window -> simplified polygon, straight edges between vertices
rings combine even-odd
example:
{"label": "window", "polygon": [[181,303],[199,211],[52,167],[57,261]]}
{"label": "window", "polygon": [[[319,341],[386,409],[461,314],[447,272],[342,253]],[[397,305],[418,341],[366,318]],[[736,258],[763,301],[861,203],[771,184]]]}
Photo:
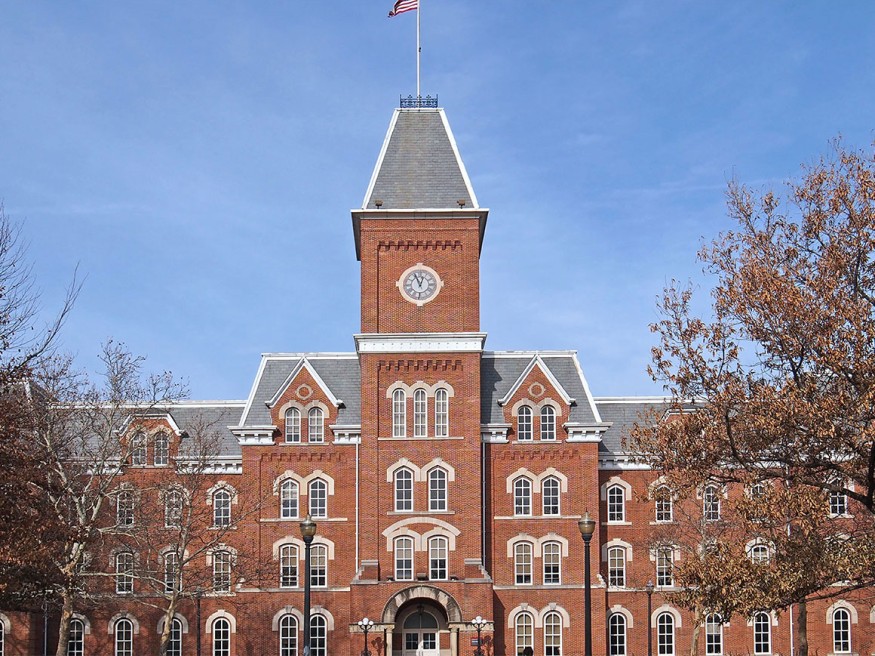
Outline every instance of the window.
{"label": "window", "polygon": [[412,537],[400,537],[395,540],[395,579],[400,581],[413,580],[413,562],[414,546]]}
{"label": "window", "polygon": [[625,522],[625,491],[621,485],[612,485],[607,490],[607,516],[608,522]]}
{"label": "window", "polygon": [[832,516],[842,516],[848,514],[848,503],[846,494],[841,490],[834,490],[829,492],[829,511]]}
{"label": "window", "polygon": [[446,437],[449,435],[448,426],[448,401],[449,395],[446,389],[437,389],[435,393],[435,437]]}
{"label": "window", "polygon": [[770,551],[768,545],[761,543],[755,543],[748,548],[748,555],[751,562],[757,565],[768,565],[770,561]]}
{"label": "window", "polygon": [[712,522],[719,521],[720,517],[720,501],[718,488],[714,485],[709,485],[704,488],[702,497],[703,499],[703,519],[708,522]]}
{"label": "window", "polygon": [[560,515],[560,481],[555,477],[552,476],[545,479],[542,484],[542,509],[543,515]]}
{"label": "window", "polygon": [[224,527],[231,525],[231,503],[232,499],[230,491],[226,489],[219,489],[213,493],[213,525],[216,527]]}
{"label": "window", "polygon": [[327,623],[325,617],[319,614],[311,616],[310,627],[311,631],[310,642],[310,656],[326,656],[327,652]]}
{"label": "window", "polygon": [[226,618],[219,618],[214,621],[212,628],[213,640],[213,645],[212,656],[230,656],[230,624]]}
{"label": "window", "polygon": [[179,557],[176,551],[169,551],[164,553],[163,557],[164,567],[164,591],[168,594],[181,590],[181,581],[178,581],[179,567]]}
{"label": "window", "polygon": [[316,479],[309,484],[309,513],[313,519],[328,517],[327,510],[327,484],[322,479]]}
{"label": "window", "polygon": [[614,587],[625,587],[626,583],[625,575],[626,571],[626,551],[624,547],[619,547],[615,546],[608,549],[608,585]]}
{"label": "window", "polygon": [[133,626],[131,621],[127,619],[120,619],[115,623],[114,630],[114,652],[115,656],[133,656]]}
{"label": "window", "polygon": [[832,617],[834,653],[851,653],[851,637],[850,633],[851,619],[850,614],[846,608],[838,608],[833,611]]}
{"label": "window", "polygon": [[288,408],[285,413],[285,443],[301,443],[301,414],[299,409],[295,408]]}
{"label": "window", "polygon": [[324,442],[324,413],[322,409],[318,407],[314,407],[309,410],[308,415],[308,441],[311,443],[320,443]]}
{"label": "window", "polygon": [[425,390],[421,389],[417,389],[414,393],[413,397],[414,415],[414,437],[421,438],[426,437],[427,433],[427,399]]}
{"label": "window", "polygon": [[549,612],[544,619],[544,638],[545,656],[560,656],[561,652],[561,618],[558,612]]}
{"label": "window", "polygon": [[656,552],[656,583],[657,587],[671,587],[674,585],[673,576],[673,567],[672,563],[673,557],[673,550],[669,547],[659,547]]}
{"label": "window", "polygon": [[658,652],[659,656],[673,656],[675,652],[674,618],[671,614],[664,612],[657,617],[657,634]]}
{"label": "window", "polygon": [[281,545],[280,552],[280,582],[279,584],[281,588],[294,588],[298,586],[298,548],[294,545]]}
{"label": "window", "polygon": [[543,545],[542,553],[543,565],[543,581],[545,585],[557,585],[561,583],[561,545],[557,542],[548,542]]}
{"label": "window", "polygon": [[515,621],[516,653],[518,656],[522,654],[525,649],[534,647],[533,640],[533,616],[527,612],[522,612],[517,615]]}
{"label": "window", "polygon": [[[70,621],[69,628],[69,633],[66,656],[83,656],[84,652],[84,623],[80,620],[75,618]],[[0,624],[0,654],[4,654],[3,647],[3,637],[2,633],[3,629],[2,624]]]}
{"label": "window", "polygon": [[517,542],[514,547],[514,559],[515,581],[516,585],[530,585],[532,582],[532,568],[533,548],[531,543],[525,542]]}
{"label": "window", "polygon": [[429,484],[429,511],[440,512],[447,510],[447,473],[442,467],[436,467],[430,470],[428,478]]}
{"label": "window", "polygon": [[280,484],[280,517],[283,519],[294,519],[298,517],[298,485],[294,480],[286,479]]}
{"label": "window", "polygon": [[429,540],[429,578],[432,580],[447,580],[448,540],[444,537],[434,537]]}
{"label": "window", "polygon": [[124,551],[117,554],[115,558],[115,572],[116,594],[129,594],[133,592],[134,553],[128,551]]}
{"label": "window", "polygon": [[284,615],[280,620],[279,626],[280,652],[280,656],[297,656],[297,639],[298,625],[296,617],[292,615]]}
{"label": "window", "polygon": [[667,523],[673,521],[673,504],[671,490],[664,485],[657,488],[654,494],[655,510],[655,521],[658,523]]}
{"label": "window", "polygon": [[761,612],[754,615],[753,621],[754,635],[754,654],[771,654],[771,628],[769,614]]}
{"label": "window", "polygon": [[401,468],[395,471],[395,511],[404,512],[413,510],[413,472],[407,468]]}
{"label": "window", "polygon": [[178,528],[181,526],[183,513],[183,494],[181,490],[175,489],[170,489],[165,492],[164,503],[164,523],[166,528]]}
{"label": "window", "polygon": [[529,441],[533,439],[532,420],[532,409],[528,406],[523,405],[517,410],[517,436],[519,441]]}
{"label": "window", "polygon": [[166,466],[169,461],[169,438],[168,434],[164,432],[159,432],[154,439],[154,446],[153,461],[155,466]]}
{"label": "window", "polygon": [[723,629],[722,620],[720,616],[716,614],[710,614],[706,616],[705,622],[706,656],[720,656],[723,652]]}
{"label": "window", "polygon": [[327,577],[328,555],[327,545],[312,545],[311,550],[311,567],[310,578],[312,587],[327,587]]}
{"label": "window", "polygon": [[[2,622],[0,622],[0,656],[1,656],[5,653],[4,648],[4,641],[5,635],[4,630],[5,632],[4,626]],[[69,653],[69,641],[68,643],[68,655]],[[80,653],[81,655],[81,650]]]}
{"label": "window", "polygon": [[540,440],[556,440],[555,413],[555,409],[551,406],[545,406],[541,408],[540,419]]}
{"label": "window", "polygon": [[134,492],[131,490],[122,490],[117,495],[117,519],[116,517],[117,526],[122,527],[132,526],[134,523],[135,505]]}
{"label": "window", "polygon": [[609,619],[609,656],[626,656],[626,617],[620,613],[613,613]]}
{"label": "window", "polygon": [[514,515],[521,516],[527,516],[531,515],[531,481],[525,477],[520,477],[515,479],[513,487],[514,491]]}
{"label": "window", "polygon": [[392,398],[392,417],[393,437],[398,438],[406,437],[406,395],[404,391],[400,389],[396,389],[393,393]]}
{"label": "window", "polygon": [[181,620],[177,618],[173,618],[171,625],[170,638],[168,643],[167,656],[182,656],[182,642],[183,626]]}
{"label": "window", "polygon": [[131,466],[146,466],[147,450],[146,435],[142,432],[138,432],[133,435],[130,442],[131,454]]}
{"label": "window", "polygon": [[213,591],[220,593],[227,593],[231,591],[231,576],[232,554],[228,551],[220,550],[213,553]]}

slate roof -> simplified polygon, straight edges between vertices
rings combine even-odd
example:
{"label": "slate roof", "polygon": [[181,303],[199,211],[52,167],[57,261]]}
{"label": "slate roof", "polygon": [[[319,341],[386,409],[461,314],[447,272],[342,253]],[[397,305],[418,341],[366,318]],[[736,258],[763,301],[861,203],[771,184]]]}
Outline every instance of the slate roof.
{"label": "slate roof", "polygon": [[458,209],[458,200],[464,200],[467,208],[479,207],[443,109],[396,109],[394,114],[363,203],[363,209],[378,209],[374,200],[382,200],[382,210],[401,209]]}
{"label": "slate roof", "polygon": [[623,398],[614,397],[610,398],[596,398],[595,402],[603,421],[612,423],[612,427],[603,434],[599,452],[621,454],[626,452],[622,445],[623,439],[628,437],[629,431],[635,422],[642,421],[648,421],[649,413],[656,411],[661,414],[665,412],[669,406],[665,399],[656,397],[629,397]]}
{"label": "slate roof", "polygon": [[196,402],[175,404],[169,408],[169,413],[176,423],[180,430],[193,434],[213,435],[214,431],[218,438],[218,447],[216,455],[223,456],[241,456],[241,450],[237,439],[227,427],[238,424],[244,405],[244,401],[229,401],[227,402]]}

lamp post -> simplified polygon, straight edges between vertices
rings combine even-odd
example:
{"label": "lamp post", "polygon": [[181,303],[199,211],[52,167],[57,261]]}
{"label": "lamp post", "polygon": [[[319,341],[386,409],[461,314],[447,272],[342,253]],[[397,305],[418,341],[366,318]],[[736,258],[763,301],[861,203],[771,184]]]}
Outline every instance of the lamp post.
{"label": "lamp post", "polygon": [[370,656],[369,646],[368,641],[368,634],[371,629],[374,625],[373,621],[366,617],[358,622],[358,625],[364,634],[364,649],[362,652],[362,656]]}
{"label": "lamp post", "polygon": [[474,653],[475,656],[483,656],[481,637],[482,631],[488,622],[479,615],[473,619],[471,623],[475,628],[477,632],[477,647]]}
{"label": "lamp post", "polygon": [[647,626],[648,630],[647,637],[647,656],[652,656],[652,628],[651,624],[652,608],[652,595],[654,590],[654,586],[653,582],[649,580],[646,585],[645,588],[647,596]]}
{"label": "lamp post", "polygon": [[306,518],[300,522],[300,528],[305,547],[304,586],[304,639],[303,656],[309,656],[311,647],[310,614],[311,579],[310,574],[310,551],[317,526],[308,513]]}
{"label": "lamp post", "polygon": [[597,523],[589,516],[588,510],[578,522],[578,527],[585,544],[585,571],[584,594],[585,634],[585,647],[584,656],[592,656],[592,629],[591,614],[590,549],[591,540]]}

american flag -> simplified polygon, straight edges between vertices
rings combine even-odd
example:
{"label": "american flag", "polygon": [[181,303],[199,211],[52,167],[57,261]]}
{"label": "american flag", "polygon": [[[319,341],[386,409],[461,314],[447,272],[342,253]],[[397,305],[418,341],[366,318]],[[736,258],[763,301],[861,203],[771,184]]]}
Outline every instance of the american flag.
{"label": "american flag", "polygon": [[397,0],[394,5],[393,9],[389,12],[388,16],[392,17],[405,12],[417,10],[418,8],[418,0]]}

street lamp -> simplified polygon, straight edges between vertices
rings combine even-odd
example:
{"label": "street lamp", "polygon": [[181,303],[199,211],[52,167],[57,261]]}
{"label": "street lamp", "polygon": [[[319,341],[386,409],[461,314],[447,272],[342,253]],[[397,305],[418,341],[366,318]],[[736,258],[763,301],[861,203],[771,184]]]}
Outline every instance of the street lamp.
{"label": "street lamp", "polygon": [[477,632],[477,647],[474,653],[475,656],[483,656],[482,644],[481,639],[481,634],[483,629],[488,623],[488,621],[484,619],[479,615],[473,619],[471,623],[475,628]]}
{"label": "street lamp", "polygon": [[362,656],[370,656],[368,641],[368,634],[371,629],[374,625],[373,621],[366,617],[359,621],[358,620],[358,625],[364,634],[364,649],[362,652]]}
{"label": "street lamp", "polygon": [[305,547],[304,588],[304,641],[303,656],[309,656],[311,645],[310,618],[310,597],[311,593],[310,560],[310,554],[311,546],[316,530],[317,526],[308,513],[306,518],[300,522],[300,528]]}
{"label": "street lamp", "polygon": [[597,523],[592,519],[587,511],[584,515],[578,522],[578,527],[585,544],[585,569],[584,598],[585,606],[584,610],[585,618],[585,649],[584,656],[592,656],[592,632],[591,615],[590,548],[591,540]]}
{"label": "street lamp", "polygon": [[647,656],[652,656],[652,629],[651,625],[652,607],[652,596],[654,589],[654,583],[649,579],[645,587],[647,598],[647,626],[648,630],[647,637]]}

